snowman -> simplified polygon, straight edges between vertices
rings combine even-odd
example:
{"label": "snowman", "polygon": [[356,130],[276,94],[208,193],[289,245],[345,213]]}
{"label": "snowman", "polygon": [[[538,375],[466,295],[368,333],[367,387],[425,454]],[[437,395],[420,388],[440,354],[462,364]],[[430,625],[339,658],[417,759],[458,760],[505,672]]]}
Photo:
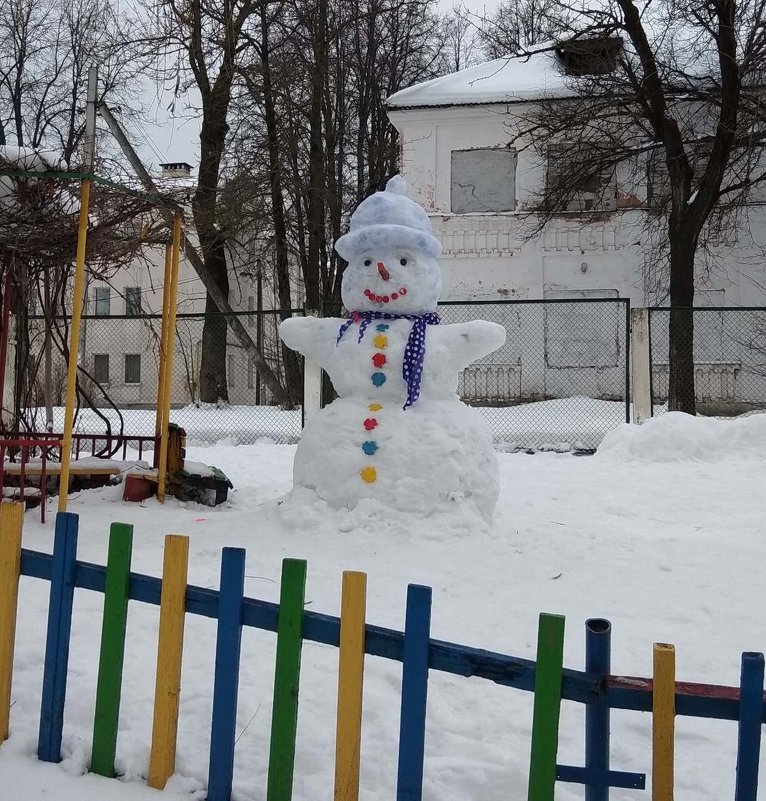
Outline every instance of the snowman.
{"label": "snowman", "polygon": [[465,503],[490,522],[498,494],[497,468],[491,437],[479,413],[461,402],[456,393],[458,373],[473,361],[499,348],[505,341],[505,328],[485,320],[441,325],[436,309],[441,287],[441,273],[437,258],[442,250],[424,210],[405,195],[405,180],[395,175],[383,190],[363,200],[350,219],[350,231],[336,242],[336,250],[347,262],[340,293],[349,318],[290,318],[281,323],[279,333],[286,345],[321,365],[328,374],[339,397],[313,417],[304,430],[294,461],[294,486],[309,489],[334,507],[354,508],[362,499],[375,499],[387,507],[426,515],[455,502]]}

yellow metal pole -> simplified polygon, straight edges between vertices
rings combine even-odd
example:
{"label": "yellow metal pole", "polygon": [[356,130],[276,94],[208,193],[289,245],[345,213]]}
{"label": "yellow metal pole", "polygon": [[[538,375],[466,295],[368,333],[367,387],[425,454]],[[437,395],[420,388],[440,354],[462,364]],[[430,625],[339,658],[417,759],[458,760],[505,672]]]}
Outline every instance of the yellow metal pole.
{"label": "yellow metal pole", "polygon": [[178,281],[181,241],[181,215],[175,215],[173,230],[173,236],[170,293],[168,316],[167,348],[164,379],[163,398],[162,426],[160,434],[160,458],[158,466],[158,497],[160,501],[164,502],[166,490],[167,476],[168,431],[170,408],[174,353]]}
{"label": "yellow metal pole", "polygon": [[164,390],[165,370],[167,359],[168,316],[169,310],[172,257],[172,243],[167,243],[165,249],[162,317],[159,360],[158,381],[156,411],[155,437],[159,438],[161,434],[164,406]]}
{"label": "yellow metal pole", "polygon": [[59,493],[58,512],[67,511],[68,492],[76,389],[77,364],[83,303],[86,247],[90,190],[91,180],[86,178],[82,180],[81,187],[79,220],[72,317],[70,336],[64,429],[61,446],[61,467],[59,481]]}

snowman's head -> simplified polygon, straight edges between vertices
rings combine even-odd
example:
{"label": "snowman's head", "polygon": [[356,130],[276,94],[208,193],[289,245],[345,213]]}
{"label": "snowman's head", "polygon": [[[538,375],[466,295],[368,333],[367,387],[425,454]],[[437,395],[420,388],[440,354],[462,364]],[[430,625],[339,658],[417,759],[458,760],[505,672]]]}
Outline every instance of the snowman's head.
{"label": "snowman's head", "polygon": [[341,291],[344,305],[350,311],[383,311],[393,314],[421,314],[435,310],[441,288],[441,272],[436,258],[441,252],[440,242],[432,235],[430,222],[424,210],[404,195],[404,180],[397,176],[389,180],[385,192],[377,192],[363,201],[352,216],[349,233],[340,238],[335,245],[337,252],[349,263],[343,275]]}

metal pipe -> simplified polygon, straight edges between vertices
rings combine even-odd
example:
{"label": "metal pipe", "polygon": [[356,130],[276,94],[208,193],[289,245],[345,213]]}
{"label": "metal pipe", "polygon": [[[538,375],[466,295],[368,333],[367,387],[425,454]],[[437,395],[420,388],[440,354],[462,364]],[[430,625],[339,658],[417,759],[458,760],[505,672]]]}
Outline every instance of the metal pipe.
{"label": "metal pipe", "polygon": [[[163,426],[168,422],[163,419],[164,405],[165,373],[167,362],[168,323],[172,269],[172,243],[167,243],[165,249],[163,296],[161,332],[159,358],[158,383],[156,409],[155,437],[161,437]],[[158,467],[157,455],[155,451],[155,467]]]}
{"label": "metal pipe", "polygon": [[160,452],[158,466],[158,497],[160,502],[164,502],[166,489],[167,471],[168,434],[168,427],[171,397],[171,383],[173,372],[173,365],[175,342],[175,332],[179,263],[180,259],[181,237],[182,224],[180,214],[174,217],[173,236],[172,261],[167,352],[163,393],[163,424],[160,439]]}
{"label": "metal pipe", "polygon": [[[80,203],[72,318],[71,324],[64,428],[61,447],[61,469],[59,481],[59,495],[58,512],[66,512],[68,499],[68,486],[70,470],[73,425],[76,393],[77,361],[78,357],[85,277],[85,260],[88,225],[88,214],[91,182],[89,178],[84,178],[81,184]],[[94,162],[95,138],[95,117],[97,86],[97,71],[92,67],[89,71],[88,82],[84,168],[86,172],[92,171]]]}
{"label": "metal pipe", "polygon": [[[585,768],[589,771],[608,772],[610,763],[609,743],[610,739],[610,711],[605,701],[586,705],[585,744]],[[611,625],[608,620],[595,618],[586,621],[586,671],[606,676],[610,674],[611,654]],[[609,801],[609,788],[607,782],[597,782],[593,786],[585,784],[585,801]]]}

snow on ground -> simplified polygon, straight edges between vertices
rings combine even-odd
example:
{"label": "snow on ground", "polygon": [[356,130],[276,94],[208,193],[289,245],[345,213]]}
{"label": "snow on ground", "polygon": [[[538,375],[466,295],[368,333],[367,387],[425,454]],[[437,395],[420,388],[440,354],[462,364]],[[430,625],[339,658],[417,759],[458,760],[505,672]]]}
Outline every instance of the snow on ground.
{"label": "snow on ground", "polygon": [[[501,492],[495,523],[491,528],[457,511],[419,520],[368,504],[351,511],[329,512],[298,497],[279,504],[291,486],[293,446],[267,445],[189,448],[189,458],[221,467],[236,484],[229,503],[215,509],[169,501],[161,508],[154,499],[134,506],[120,501],[120,486],[80,493],[69,506],[81,515],[79,559],[105,562],[108,524],[115,519],[135,524],[134,571],[159,575],[163,534],[179,531],[190,535],[190,583],[217,588],[220,552],[224,545],[248,548],[246,594],[276,601],[281,560],[288,556],[308,559],[307,608],[337,615],[343,568],[368,572],[368,622],[401,629],[408,581],[434,587],[432,637],[534,659],[539,611],[566,614],[565,665],[583,668],[585,619],[606,616],[613,623],[613,672],[649,676],[653,642],[676,643],[679,680],[737,684],[741,651],[766,649],[763,521],[766,510],[766,418],[758,415],[735,421],[695,420],[669,413],[638,428],[623,426],[610,435],[597,455],[499,453]],[[4,801],[54,798],[58,801],[144,801],[161,797],[143,785],[148,763],[158,610],[136,602],[131,605],[117,764],[122,782],[84,775],[89,760],[102,599],[97,593],[77,590],[61,765],[41,765],[35,761],[48,583],[24,578],[21,586],[10,740],[0,747],[0,785]],[[497,801],[525,796],[531,721],[531,693],[431,672],[424,786],[427,800]],[[214,621],[187,616],[177,767],[164,797],[171,799],[203,799],[207,769],[215,631]],[[295,799],[315,801],[332,798],[337,651],[309,643],[304,646],[296,772]],[[234,801],[264,799],[275,637],[248,629],[244,631]],[[370,801],[389,801],[395,794],[400,669],[395,662],[366,658],[361,797]],[[737,724],[678,718],[677,797],[714,801],[733,797]],[[651,771],[650,715],[615,711],[612,726],[612,763],[616,770]],[[584,712],[581,705],[563,704],[559,762],[582,765]],[[53,528],[32,511],[25,516],[24,547],[49,551]],[[583,798],[576,785],[557,784],[557,799]],[[611,790],[612,800],[649,798],[648,791]]]}
{"label": "snow on ground", "polygon": [[[601,400],[584,397],[571,397],[511,406],[477,407],[489,428],[498,449],[508,451],[531,448],[545,450],[595,449],[606,433],[625,421],[625,406],[623,402]],[[232,444],[249,444],[269,442],[295,444],[300,437],[302,422],[301,409],[286,411],[274,406],[248,406],[204,404],[198,407],[191,405],[172,410],[172,420],[186,430],[189,444],[212,444],[225,439]],[[155,411],[146,409],[124,409],[118,413],[111,409],[100,409],[98,414],[90,409],[80,410],[75,427],[75,433],[96,434],[105,431],[103,416],[110,420],[113,432],[119,432],[121,417],[126,434],[152,436],[155,429]],[[54,430],[59,431],[63,429],[64,409],[58,406],[54,411]],[[38,427],[43,428],[44,410],[37,410]]]}

